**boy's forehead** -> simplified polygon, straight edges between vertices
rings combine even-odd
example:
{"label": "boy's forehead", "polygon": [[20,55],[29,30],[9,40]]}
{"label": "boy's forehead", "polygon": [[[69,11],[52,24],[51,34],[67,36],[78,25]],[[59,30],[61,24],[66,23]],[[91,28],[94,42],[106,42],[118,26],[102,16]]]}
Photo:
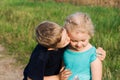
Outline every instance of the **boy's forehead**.
{"label": "boy's forehead", "polygon": [[60,34],[62,34],[61,37],[61,41],[63,41],[64,43],[64,41],[68,36],[66,29],[63,29],[62,33]]}
{"label": "boy's forehead", "polygon": [[63,30],[61,34],[62,34],[61,37],[61,41],[62,39],[63,38],[67,35],[66,29],[63,28]]}
{"label": "boy's forehead", "polygon": [[65,47],[69,42],[68,41],[68,35],[65,29],[63,27],[63,30],[61,34],[61,40],[60,41],[57,45]]}

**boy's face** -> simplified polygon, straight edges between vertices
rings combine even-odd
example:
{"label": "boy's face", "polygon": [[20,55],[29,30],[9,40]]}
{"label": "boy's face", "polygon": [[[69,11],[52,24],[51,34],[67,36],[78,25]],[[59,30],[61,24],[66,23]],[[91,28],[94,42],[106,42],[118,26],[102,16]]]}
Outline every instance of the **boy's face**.
{"label": "boy's face", "polygon": [[69,38],[67,33],[65,29],[64,29],[62,33],[61,41],[57,44],[57,48],[62,48],[66,46],[70,43],[70,38]]}
{"label": "boy's face", "polygon": [[70,40],[70,48],[73,50],[77,51],[81,51],[88,45],[90,37],[88,33],[86,32],[82,33],[84,32],[72,32],[69,34]]}

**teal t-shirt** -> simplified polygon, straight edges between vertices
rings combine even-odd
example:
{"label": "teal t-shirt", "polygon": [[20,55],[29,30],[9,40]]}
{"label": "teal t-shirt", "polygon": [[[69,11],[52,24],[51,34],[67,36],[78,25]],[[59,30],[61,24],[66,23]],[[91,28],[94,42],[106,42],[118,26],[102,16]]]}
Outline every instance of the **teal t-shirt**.
{"label": "teal t-shirt", "polygon": [[94,47],[90,48],[89,50],[82,52],[76,52],[69,49],[66,49],[64,53],[63,58],[66,69],[67,69],[71,70],[72,74],[69,78],[68,80],[74,80],[76,77],[80,79],[78,80],[91,80],[91,71],[90,66],[92,61],[93,62],[96,58],[96,48]]}

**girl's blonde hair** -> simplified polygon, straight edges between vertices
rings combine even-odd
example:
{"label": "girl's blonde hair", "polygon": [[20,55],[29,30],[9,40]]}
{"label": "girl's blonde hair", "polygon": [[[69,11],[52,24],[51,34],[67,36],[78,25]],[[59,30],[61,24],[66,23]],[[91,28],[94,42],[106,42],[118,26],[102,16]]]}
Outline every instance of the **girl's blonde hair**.
{"label": "girl's blonde hair", "polygon": [[35,31],[36,33],[36,39],[38,43],[44,46],[49,48],[53,48],[56,47],[57,43],[61,41],[62,31],[63,31],[62,27],[57,24],[53,22],[47,21],[43,21],[45,22],[40,23],[37,27]]}
{"label": "girl's blonde hair", "polygon": [[90,18],[86,13],[78,12],[73,14],[69,16],[68,16],[65,22],[64,28],[66,29],[68,33],[72,33],[71,32],[76,30],[82,32],[87,31],[90,36],[92,37],[94,34],[94,27],[92,22]]}

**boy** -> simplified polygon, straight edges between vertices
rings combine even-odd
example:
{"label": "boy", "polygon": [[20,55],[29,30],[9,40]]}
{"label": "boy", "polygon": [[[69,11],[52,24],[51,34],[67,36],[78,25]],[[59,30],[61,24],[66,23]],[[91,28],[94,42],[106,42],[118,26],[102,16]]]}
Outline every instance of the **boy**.
{"label": "boy", "polygon": [[[33,80],[43,80],[43,77],[44,76],[46,76],[46,77],[44,77],[46,79],[47,77],[48,76],[52,76],[48,78],[50,79],[48,80],[57,80],[58,76],[60,70],[62,65],[61,66],[62,58],[62,54],[64,50],[64,48],[62,48],[69,44],[70,39],[69,38],[66,32],[66,30],[61,27],[57,24],[53,22],[48,21],[44,21],[46,22],[43,22],[39,25],[38,26],[36,29],[36,39],[39,44],[37,45],[32,54],[29,62],[24,71],[24,80],[27,80],[28,77]],[[55,75],[57,76],[54,76]]]}

